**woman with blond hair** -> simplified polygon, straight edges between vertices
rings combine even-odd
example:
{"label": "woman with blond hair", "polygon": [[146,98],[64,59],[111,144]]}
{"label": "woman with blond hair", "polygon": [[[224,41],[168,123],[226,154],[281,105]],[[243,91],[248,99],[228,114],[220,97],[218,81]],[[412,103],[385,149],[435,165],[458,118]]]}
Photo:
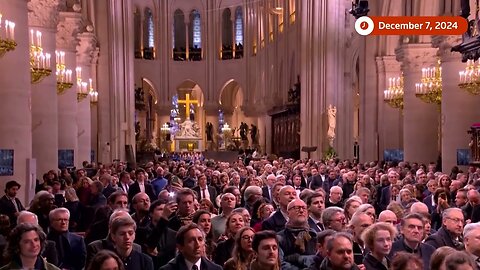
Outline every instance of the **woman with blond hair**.
{"label": "woman with blond hair", "polygon": [[389,223],[381,222],[372,225],[365,229],[361,236],[364,243],[369,252],[363,259],[363,263],[366,269],[367,270],[388,270],[390,266],[390,261],[387,256],[388,256],[392,248],[392,243],[396,236],[397,232],[395,227]]}
{"label": "woman with blond hair", "polygon": [[213,261],[217,264],[223,266],[226,261],[232,256],[232,252],[235,244],[235,236],[241,228],[245,226],[243,215],[239,213],[232,213],[227,217],[226,222],[226,226],[225,233],[221,236],[220,236],[218,244],[214,251],[213,257]]}

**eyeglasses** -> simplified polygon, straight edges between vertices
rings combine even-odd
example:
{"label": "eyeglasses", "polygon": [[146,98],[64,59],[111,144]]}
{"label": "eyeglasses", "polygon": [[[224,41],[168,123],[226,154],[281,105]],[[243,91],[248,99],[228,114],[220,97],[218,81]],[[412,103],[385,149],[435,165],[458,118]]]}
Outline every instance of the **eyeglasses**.
{"label": "eyeglasses", "polygon": [[453,221],[453,222],[458,224],[459,223],[464,224],[465,222],[463,219],[457,218],[446,217],[446,219],[449,219]]}
{"label": "eyeglasses", "polygon": [[344,216],[343,218],[333,219],[332,218],[331,222],[335,222],[333,221],[341,223],[346,223],[346,220]]}
{"label": "eyeglasses", "polygon": [[54,220],[57,222],[69,222],[69,219],[65,219],[59,218]]}
{"label": "eyeglasses", "polygon": [[297,211],[297,212],[301,210],[305,211],[307,210],[306,206],[293,206],[288,209],[289,210],[293,210]]}
{"label": "eyeglasses", "polygon": [[247,235],[245,235],[241,237],[243,240],[253,240],[254,235],[249,235],[251,236]]}

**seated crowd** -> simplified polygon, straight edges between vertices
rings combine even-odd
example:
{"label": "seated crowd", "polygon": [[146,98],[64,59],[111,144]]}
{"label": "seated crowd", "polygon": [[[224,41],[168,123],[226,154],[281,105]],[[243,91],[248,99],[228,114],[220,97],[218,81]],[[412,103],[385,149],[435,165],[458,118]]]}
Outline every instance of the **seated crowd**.
{"label": "seated crowd", "polygon": [[7,181],[0,203],[0,269],[72,269],[105,270],[109,269],[184,270],[295,270],[362,269],[373,270],[480,269],[480,170],[473,167],[464,172],[455,167],[447,174],[438,170],[435,164],[369,162],[364,164],[334,159],[325,161],[284,159],[268,160],[264,158],[231,163],[185,157],[146,163],[143,167],[131,168],[119,160],[110,165],[84,163],[84,167],[75,171],[48,171],[38,183],[35,196],[26,208],[16,196],[22,185],[16,181]]}

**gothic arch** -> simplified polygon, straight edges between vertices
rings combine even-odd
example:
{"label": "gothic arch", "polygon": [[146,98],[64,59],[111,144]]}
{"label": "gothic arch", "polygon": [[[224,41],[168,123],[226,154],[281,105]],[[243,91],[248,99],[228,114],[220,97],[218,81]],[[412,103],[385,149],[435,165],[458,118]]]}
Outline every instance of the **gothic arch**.
{"label": "gothic arch", "polygon": [[234,128],[240,126],[240,123],[246,121],[246,117],[242,109],[244,101],[244,91],[240,84],[234,79],[229,79],[223,86],[220,92],[219,99],[220,107],[224,112],[227,123]]}
{"label": "gothic arch", "polygon": [[157,90],[152,81],[146,78],[142,78],[142,88],[145,89],[145,86],[148,86],[148,93],[153,96],[155,100],[155,105],[158,101],[158,99]]}

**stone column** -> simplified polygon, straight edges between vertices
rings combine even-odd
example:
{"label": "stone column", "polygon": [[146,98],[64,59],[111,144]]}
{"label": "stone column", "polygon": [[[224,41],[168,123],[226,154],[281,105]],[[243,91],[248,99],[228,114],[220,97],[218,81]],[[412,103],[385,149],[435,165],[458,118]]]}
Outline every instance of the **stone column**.
{"label": "stone column", "polygon": [[[44,79],[40,82],[32,85],[31,94],[32,100],[32,156],[37,159],[37,173],[39,178],[49,170],[58,168],[58,114],[56,84],[54,61],[50,67],[52,74]],[[28,4],[28,24],[31,30],[42,32],[42,44],[44,53],[50,53],[54,60],[56,41],[55,34],[57,30],[57,21],[59,0],[30,0]]]}
{"label": "stone column", "polygon": [[451,52],[451,47],[462,42],[460,36],[435,36],[432,41],[434,46],[438,48],[442,63],[442,81],[443,85],[441,111],[442,117],[442,171],[449,172],[453,166],[457,165],[457,149],[469,149],[470,135],[466,134],[472,123],[478,122],[480,114],[477,108],[480,101],[480,97],[472,95],[458,86],[459,80],[459,71],[464,70],[467,64],[461,62],[461,54],[455,52]]}
{"label": "stone column", "polygon": [[58,145],[59,149],[66,149],[74,151],[74,166],[80,167],[81,163],[79,159],[79,151],[77,136],[78,128],[76,119],[77,117],[77,106],[75,73],[76,63],[76,47],[78,42],[76,38],[77,35],[81,26],[81,14],[72,12],[60,12],[59,23],[57,26],[57,31],[56,42],[57,50],[65,52],[65,63],[66,69],[72,70],[72,83],[74,83],[73,87],[58,95]]}
{"label": "stone column", "polygon": [[[78,138],[78,166],[80,166],[83,161],[90,161],[91,157],[92,141],[92,137],[96,138],[96,132],[92,132],[92,123],[96,123],[96,120],[91,119],[96,118],[95,110],[91,110],[90,101],[90,96],[80,101],[75,98],[75,101],[77,105],[77,116],[76,120],[78,127],[78,132],[76,135]],[[82,81],[88,83],[90,78],[92,79],[93,87],[96,90],[97,80],[95,71],[97,48],[97,41],[95,35],[90,32],[84,32],[77,35],[79,42],[77,46],[77,66],[81,68],[82,72]],[[101,99],[101,95],[99,93],[99,100]],[[97,152],[94,156],[98,156]]]}
{"label": "stone column", "polygon": [[378,113],[379,121],[379,143],[380,157],[382,157],[384,149],[403,149],[403,127],[403,110],[391,107],[387,103],[383,101],[383,91],[387,89],[389,85],[389,78],[396,78],[401,76],[400,63],[396,60],[395,56],[381,56],[383,57],[376,57],[379,80],[379,115]]}
{"label": "stone column", "polygon": [[[14,0],[0,6],[2,7],[3,20],[11,20],[16,24],[15,31],[15,40],[17,44],[15,50],[6,53],[0,60],[0,109],[0,149],[5,150],[13,150],[13,171],[1,170],[4,176],[0,176],[0,189],[4,191],[4,184],[8,181],[15,180],[22,185],[17,196],[25,205],[33,196],[34,192],[30,189],[35,184],[36,170],[31,171],[29,165],[32,160],[32,123],[30,94],[31,90],[30,77],[28,24],[27,5],[27,1]],[[0,30],[4,31],[4,27]]]}
{"label": "stone column", "polygon": [[436,53],[437,49],[431,47],[430,43],[426,44],[403,44],[400,48],[396,50],[397,60],[402,62],[402,70],[404,74],[404,121],[403,125],[404,157],[404,161],[427,163],[436,161],[439,155],[438,142],[438,128],[439,114],[437,106],[433,104],[427,104],[415,96],[415,84],[421,81],[421,69],[425,67],[433,67],[436,62]]}
{"label": "stone column", "polygon": [[[318,146],[317,151],[312,153],[311,159],[322,158],[322,154],[328,147],[328,141],[326,135],[328,128],[326,114],[329,104],[336,106],[341,97],[339,93],[343,93],[345,88],[344,73],[344,61],[338,61],[344,58],[344,34],[345,28],[337,25],[345,25],[345,1],[303,1],[304,5],[301,10],[301,38],[300,43],[301,61],[301,86],[302,90],[301,99],[301,124],[300,147],[307,146]],[[337,112],[337,128],[335,133],[342,133],[341,123],[350,123],[351,116],[346,115],[341,108]],[[307,153],[301,151],[301,158],[307,157]],[[338,147],[338,141],[334,142],[334,148]],[[350,141],[353,146],[353,135]]]}

